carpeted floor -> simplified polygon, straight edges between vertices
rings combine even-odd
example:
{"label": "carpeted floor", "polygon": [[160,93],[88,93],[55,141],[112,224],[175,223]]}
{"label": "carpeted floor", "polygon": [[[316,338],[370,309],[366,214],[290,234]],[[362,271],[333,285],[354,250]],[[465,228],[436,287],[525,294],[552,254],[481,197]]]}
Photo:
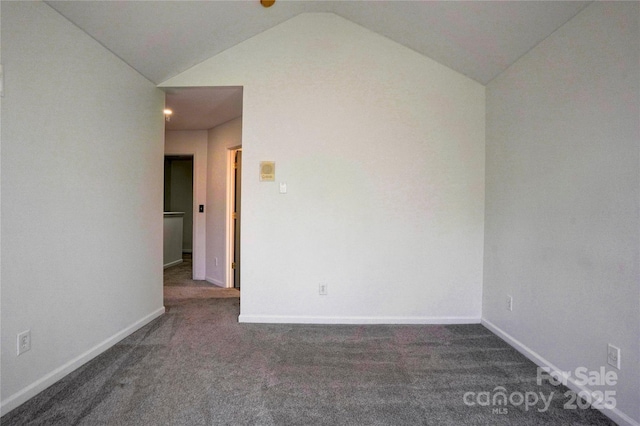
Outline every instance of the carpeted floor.
{"label": "carpeted floor", "polygon": [[206,287],[215,288],[216,286],[204,280],[192,280],[193,273],[192,270],[192,255],[189,253],[183,253],[182,263],[165,269],[163,275],[165,287],[173,287],[177,286],[184,287]]}
{"label": "carpeted floor", "polygon": [[204,280],[192,280],[192,256],[188,253],[183,253],[183,262],[177,265],[164,270],[164,297],[171,299],[204,298],[208,298],[239,297],[240,293],[238,289],[232,288],[224,288],[216,286]]}
{"label": "carpeted floor", "polygon": [[[536,366],[481,325],[426,326],[271,325],[238,323],[239,298],[166,299],[167,313],[1,419],[3,425],[384,425],[614,425],[595,409],[564,410],[566,388],[536,384]],[[508,395],[531,392],[555,395],[547,411],[542,402],[525,409],[525,404],[481,406],[475,396],[467,398],[474,406],[465,405],[464,396],[467,392],[490,392],[492,396],[500,385]]]}

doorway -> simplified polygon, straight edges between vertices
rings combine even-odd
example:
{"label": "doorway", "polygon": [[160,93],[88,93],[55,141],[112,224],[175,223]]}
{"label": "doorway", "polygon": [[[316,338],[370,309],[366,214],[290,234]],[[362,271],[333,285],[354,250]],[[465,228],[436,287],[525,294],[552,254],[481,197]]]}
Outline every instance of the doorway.
{"label": "doorway", "polygon": [[182,256],[182,260],[192,264],[193,249],[194,209],[193,211],[194,187],[194,157],[189,155],[166,155],[164,161],[164,212],[182,213],[182,229],[179,250]]}
{"label": "doorway", "polygon": [[[165,155],[192,154],[194,163],[193,234],[193,279],[231,289],[240,285],[240,278],[232,266],[233,262],[239,270],[240,252],[240,229],[231,230],[230,215],[236,212],[235,195],[235,177],[229,168],[230,149],[239,149],[242,145],[242,120],[243,88],[239,86],[212,87],[171,87],[163,88],[166,94],[165,107],[173,111],[169,119],[165,121]],[[230,190],[231,186],[234,192],[231,199]]]}
{"label": "doorway", "polygon": [[227,286],[240,289],[241,283],[241,208],[242,176],[242,147],[229,148],[228,157],[229,182],[227,199],[228,211],[228,254],[227,258],[230,259],[227,275],[228,279]]}

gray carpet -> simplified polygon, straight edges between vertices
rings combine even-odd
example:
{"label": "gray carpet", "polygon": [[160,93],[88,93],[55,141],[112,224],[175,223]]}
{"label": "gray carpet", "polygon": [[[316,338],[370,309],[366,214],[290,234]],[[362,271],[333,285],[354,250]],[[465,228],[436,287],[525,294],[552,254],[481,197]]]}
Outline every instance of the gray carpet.
{"label": "gray carpet", "polygon": [[[565,388],[536,384],[536,366],[481,325],[427,326],[347,326],[238,324],[239,298],[167,300],[167,313],[1,419],[2,425],[335,425],[608,425],[615,424],[594,409],[563,410]],[[547,411],[539,412],[543,403],[525,410],[525,405],[506,405],[507,414],[494,413],[492,406],[466,406],[462,399],[466,392],[492,392],[496,386],[503,386],[507,392],[555,392],[555,397]]]}
{"label": "gray carpet", "polygon": [[165,299],[182,299],[205,298],[240,297],[240,293],[239,289],[218,287],[203,280],[192,280],[192,257],[190,253],[183,253],[183,261],[182,263],[164,270],[163,278],[164,282],[163,290]]}
{"label": "gray carpet", "polygon": [[183,260],[180,264],[164,269],[163,276],[163,283],[164,287],[204,287],[215,288],[218,287],[204,280],[192,280],[193,272],[193,264],[192,255],[189,253],[183,253]]}

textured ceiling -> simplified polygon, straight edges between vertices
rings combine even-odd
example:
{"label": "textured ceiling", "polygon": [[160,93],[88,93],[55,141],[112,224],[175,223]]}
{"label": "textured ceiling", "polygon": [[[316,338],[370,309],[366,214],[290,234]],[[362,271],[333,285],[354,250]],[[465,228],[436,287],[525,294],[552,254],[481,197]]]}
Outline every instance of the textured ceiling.
{"label": "textured ceiling", "polygon": [[158,84],[227,49],[301,13],[308,12],[331,12],[415,50],[485,85],[584,8],[590,2],[578,1],[327,1],[308,0],[304,1],[278,0],[271,8],[263,8],[257,0],[215,1],[51,1],[47,3],[151,81]]}

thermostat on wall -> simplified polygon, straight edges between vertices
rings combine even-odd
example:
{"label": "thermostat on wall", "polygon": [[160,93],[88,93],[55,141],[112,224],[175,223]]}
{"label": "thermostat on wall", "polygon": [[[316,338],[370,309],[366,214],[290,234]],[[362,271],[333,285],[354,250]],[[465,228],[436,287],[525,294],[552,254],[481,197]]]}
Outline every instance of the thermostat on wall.
{"label": "thermostat on wall", "polygon": [[275,181],[275,162],[269,161],[260,162],[260,181]]}

